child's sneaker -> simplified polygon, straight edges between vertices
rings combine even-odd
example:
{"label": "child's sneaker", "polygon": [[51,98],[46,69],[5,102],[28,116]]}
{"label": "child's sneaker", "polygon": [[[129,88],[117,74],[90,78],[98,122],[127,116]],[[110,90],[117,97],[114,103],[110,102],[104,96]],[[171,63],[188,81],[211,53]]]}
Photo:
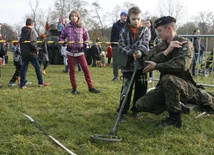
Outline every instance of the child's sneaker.
{"label": "child's sneaker", "polygon": [[72,94],[78,94],[80,93],[76,90],[78,89],[73,89],[72,92]]}
{"label": "child's sneaker", "polygon": [[115,77],[111,80],[114,81],[118,81],[118,79],[119,78]]}
{"label": "child's sneaker", "polygon": [[37,85],[40,87],[49,86],[51,84],[49,83],[45,83]]}
{"label": "child's sneaker", "polygon": [[32,82],[28,81],[27,80],[25,84],[28,85],[32,84]]}
{"label": "child's sneaker", "polygon": [[126,123],[126,119],[125,114],[121,114],[119,121],[122,123]]}
{"label": "child's sneaker", "polygon": [[23,86],[19,88],[23,89],[27,89],[27,87],[25,86]]}
{"label": "child's sneaker", "polygon": [[12,87],[15,87],[16,85],[16,83],[14,82],[9,82],[9,84],[8,85]]}
{"label": "child's sneaker", "polygon": [[45,76],[46,74],[46,70],[43,70],[42,72]]}
{"label": "child's sneaker", "polygon": [[94,93],[102,93],[100,91],[94,88],[90,89],[89,88],[89,92]]}

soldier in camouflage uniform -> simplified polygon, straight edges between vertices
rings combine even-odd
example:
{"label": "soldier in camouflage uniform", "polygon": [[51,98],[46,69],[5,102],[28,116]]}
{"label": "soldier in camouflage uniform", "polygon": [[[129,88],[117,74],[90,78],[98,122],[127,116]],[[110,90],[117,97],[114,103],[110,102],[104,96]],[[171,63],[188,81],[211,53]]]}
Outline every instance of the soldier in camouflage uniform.
{"label": "soldier in camouflage uniform", "polygon": [[192,98],[197,89],[196,84],[193,79],[191,71],[194,53],[193,54],[194,49],[192,43],[188,40],[182,37],[177,35],[176,30],[176,22],[175,18],[169,16],[165,16],[160,18],[155,21],[155,26],[158,35],[163,41],[149,51],[145,59],[146,66],[142,72],[146,73],[157,69],[160,73],[160,79],[155,89],[150,91],[145,95],[138,100],[136,104],[137,111],[151,112],[149,113],[160,114],[167,109],[169,116],[164,120],[157,124],[165,127],[171,125],[178,128],[182,127],[181,111],[182,109],[180,102],[184,103],[184,104]]}

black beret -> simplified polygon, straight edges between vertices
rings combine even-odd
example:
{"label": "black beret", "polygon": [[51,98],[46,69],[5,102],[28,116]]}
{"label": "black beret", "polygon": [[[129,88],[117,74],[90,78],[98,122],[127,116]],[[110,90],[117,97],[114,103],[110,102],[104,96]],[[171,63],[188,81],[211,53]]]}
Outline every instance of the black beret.
{"label": "black beret", "polygon": [[154,22],[154,27],[157,28],[159,26],[168,24],[172,22],[176,23],[176,19],[174,17],[168,16],[164,16],[158,19]]}

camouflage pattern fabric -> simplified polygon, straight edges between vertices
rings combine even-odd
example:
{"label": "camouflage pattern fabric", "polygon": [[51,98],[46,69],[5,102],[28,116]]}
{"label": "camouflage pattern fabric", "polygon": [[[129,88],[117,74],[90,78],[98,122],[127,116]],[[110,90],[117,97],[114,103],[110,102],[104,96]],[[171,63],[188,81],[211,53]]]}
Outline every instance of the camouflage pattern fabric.
{"label": "camouflage pattern fabric", "polygon": [[159,82],[155,89],[150,91],[145,95],[138,100],[136,104],[137,110],[139,111],[150,112],[155,114],[159,114],[166,110],[170,112],[175,112],[180,111],[182,110],[182,106],[180,105],[180,101],[183,103],[187,103],[193,96],[195,93],[197,89],[192,83],[184,81],[184,80],[178,77],[171,75],[164,75]]}
{"label": "camouflage pattern fabric", "polygon": [[188,43],[184,44],[182,48],[176,48],[168,55],[166,56],[162,53],[168,48],[168,44],[164,41],[160,43],[148,52],[144,60],[149,60],[153,61],[157,63],[156,68],[160,73],[160,79],[155,89],[149,92],[137,101],[136,106],[138,111],[143,111],[150,112],[155,114],[159,114],[166,110],[170,112],[176,112],[181,111],[181,106],[179,102],[187,103],[193,96],[197,89],[191,73],[191,69],[193,60],[194,50],[192,43],[188,40],[184,38],[179,36],[175,36],[174,40],[178,40],[180,42],[188,41]]}
{"label": "camouflage pattern fabric", "polygon": [[188,102],[200,105],[202,110],[203,111],[210,112],[208,113],[212,112],[213,114],[214,110],[214,94],[205,90],[205,89],[198,88],[197,91],[191,99],[191,100],[188,101]]}

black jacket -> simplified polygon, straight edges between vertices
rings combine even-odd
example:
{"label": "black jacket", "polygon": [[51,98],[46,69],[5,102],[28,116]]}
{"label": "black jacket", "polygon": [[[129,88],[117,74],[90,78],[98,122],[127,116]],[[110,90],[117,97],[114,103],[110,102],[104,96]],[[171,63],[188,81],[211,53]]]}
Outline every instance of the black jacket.
{"label": "black jacket", "polygon": [[189,39],[193,42],[194,50],[195,53],[199,53],[199,49],[200,47],[199,48],[200,44],[200,39],[198,37],[194,37],[194,38]]}
{"label": "black jacket", "polygon": [[4,44],[4,42],[0,43],[0,56],[2,59],[4,55],[5,56],[7,52],[5,49]]}
{"label": "black jacket", "polygon": [[[120,30],[121,32],[122,28],[127,24],[125,23],[121,23],[119,19],[117,22],[113,24],[111,32],[111,37],[110,42],[118,42],[119,38]],[[111,46],[114,46],[118,44],[116,44],[111,44]]]}
{"label": "black jacket", "polygon": [[[25,26],[25,27],[22,28],[21,33],[21,37],[19,41],[20,43],[21,52],[22,60],[32,60],[32,59],[37,57],[37,53],[36,38],[35,32],[30,28]],[[29,43],[24,43],[24,41],[32,41]]]}

